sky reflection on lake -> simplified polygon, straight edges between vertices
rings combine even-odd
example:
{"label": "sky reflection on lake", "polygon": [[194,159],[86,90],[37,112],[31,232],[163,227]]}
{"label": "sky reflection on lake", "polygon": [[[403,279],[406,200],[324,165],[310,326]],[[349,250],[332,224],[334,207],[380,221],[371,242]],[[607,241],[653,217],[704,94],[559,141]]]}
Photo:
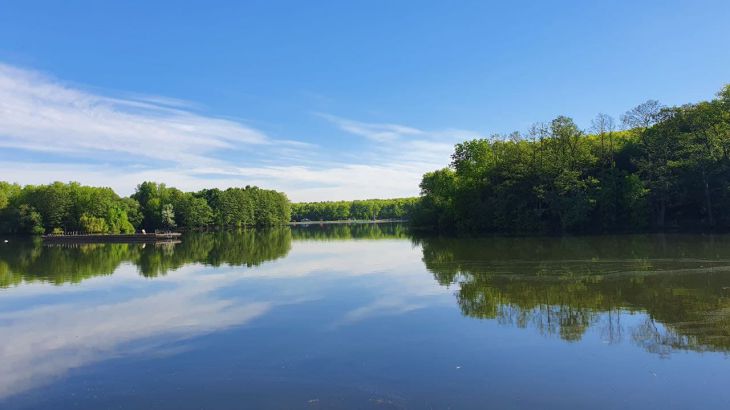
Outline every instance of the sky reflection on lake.
{"label": "sky reflection on lake", "polygon": [[640,236],[592,238],[499,238],[469,239],[413,237],[399,226],[356,228],[301,228],[260,232],[191,235],[174,248],[132,245],[50,248],[27,242],[5,244],[0,253],[0,358],[0,408],[10,408],[104,408],[421,408],[548,407],[725,407],[730,401],[725,383],[730,377],[726,352],[730,351],[730,239],[726,237],[676,236]]}

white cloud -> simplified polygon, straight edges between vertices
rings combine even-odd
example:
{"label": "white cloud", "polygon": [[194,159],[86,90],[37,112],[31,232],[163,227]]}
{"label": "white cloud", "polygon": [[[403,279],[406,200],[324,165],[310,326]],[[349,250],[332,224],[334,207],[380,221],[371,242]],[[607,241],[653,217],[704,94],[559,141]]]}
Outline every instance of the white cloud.
{"label": "white cloud", "polygon": [[480,137],[477,131],[456,129],[426,130],[404,125],[391,123],[370,123],[348,119],[328,114],[317,114],[343,131],[354,135],[363,137],[374,142],[372,149],[362,157],[377,163],[388,164],[393,163],[417,165],[424,172],[439,168],[447,165],[455,144],[467,139]]}
{"label": "white cloud", "polygon": [[414,128],[396,124],[370,123],[361,122],[343,118],[328,114],[320,113],[317,115],[335,124],[344,131],[357,135],[362,136],[377,142],[392,142],[406,136],[417,136],[426,134],[422,131]]}
{"label": "white cloud", "polygon": [[[454,143],[477,134],[473,132],[448,129],[433,131],[392,123],[370,123],[324,114],[317,114],[342,132],[363,139],[367,148],[325,151],[310,143],[289,139],[274,139],[259,131],[239,122],[194,113],[197,104],[166,97],[121,93],[122,97],[112,97],[73,87],[36,72],[0,64],[0,146],[28,153],[29,160],[0,159],[0,179],[26,184],[40,184],[60,180],[112,187],[122,195],[130,195],[137,184],[145,180],[159,181],[186,190],[195,190],[203,188],[254,185],[286,192],[293,201],[308,201],[397,197],[417,195],[421,174],[447,165]],[[231,150],[245,153],[240,161],[230,154]]]}
{"label": "white cloud", "polygon": [[147,180],[157,181],[186,190],[196,190],[213,187],[224,188],[235,186],[254,185],[284,191],[293,201],[309,201],[398,197],[416,195],[422,172],[418,168],[396,164],[388,166],[362,165],[344,165],[325,168],[314,168],[302,166],[274,166],[250,168],[168,168],[140,169],[131,167],[124,169],[103,165],[48,163],[0,162],[0,179],[29,184],[39,184],[54,181],[77,181],[83,184],[98,186],[109,186],[122,195],[130,195],[138,183]]}
{"label": "white cloud", "polygon": [[244,145],[265,144],[270,141],[263,133],[232,121],[203,116],[170,106],[172,100],[157,97],[137,100],[105,97],[69,87],[40,74],[0,64],[0,146],[50,152],[75,153],[98,159],[113,158],[121,154],[145,160],[152,159],[182,163],[194,161],[198,162],[207,160],[206,154],[219,150]]}

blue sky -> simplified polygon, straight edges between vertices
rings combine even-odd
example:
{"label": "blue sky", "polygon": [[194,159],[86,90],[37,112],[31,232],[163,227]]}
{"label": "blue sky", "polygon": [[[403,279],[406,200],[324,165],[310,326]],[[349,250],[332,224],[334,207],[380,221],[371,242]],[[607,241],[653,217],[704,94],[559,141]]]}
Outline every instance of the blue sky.
{"label": "blue sky", "polygon": [[599,111],[617,117],[627,109],[650,98],[672,105],[711,98],[730,78],[730,1],[479,2],[379,1],[347,2],[99,1],[0,1],[0,7],[0,179],[28,183],[75,180],[90,184],[111,186],[123,195],[130,194],[138,182],[150,179],[191,190],[211,186],[223,187],[253,184],[286,192],[294,200],[323,200],[416,195],[421,173],[445,166],[454,143],[469,138],[526,130],[532,123],[568,114],[584,129]]}

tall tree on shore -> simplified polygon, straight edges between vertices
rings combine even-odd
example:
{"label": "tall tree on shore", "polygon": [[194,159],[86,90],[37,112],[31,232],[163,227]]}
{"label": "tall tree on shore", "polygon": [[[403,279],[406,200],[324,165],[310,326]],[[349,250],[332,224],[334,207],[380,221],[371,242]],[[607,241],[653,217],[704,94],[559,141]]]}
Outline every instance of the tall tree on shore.
{"label": "tall tree on shore", "polygon": [[422,195],[413,220],[424,226],[476,232],[569,232],[642,230],[650,226],[657,229],[698,227],[730,229],[730,215],[718,211],[730,208],[730,86],[725,86],[714,100],[677,107],[665,107],[653,99],[638,105],[621,116],[625,130],[616,131],[614,121],[603,113],[593,119],[591,133],[583,133],[569,117],[559,116],[547,125],[532,126],[525,139],[518,134],[465,141],[455,146],[450,168],[425,174],[422,181]]}

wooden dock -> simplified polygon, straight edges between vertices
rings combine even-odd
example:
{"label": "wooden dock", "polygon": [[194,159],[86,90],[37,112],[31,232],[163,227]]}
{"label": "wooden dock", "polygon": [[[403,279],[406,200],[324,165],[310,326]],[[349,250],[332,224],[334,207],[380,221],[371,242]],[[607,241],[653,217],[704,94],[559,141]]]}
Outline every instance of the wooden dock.
{"label": "wooden dock", "polygon": [[70,243],[150,243],[173,242],[178,242],[182,233],[174,232],[168,232],[166,233],[156,233],[116,234],[91,234],[69,235],[43,235],[42,238],[45,243],[61,244]]}

